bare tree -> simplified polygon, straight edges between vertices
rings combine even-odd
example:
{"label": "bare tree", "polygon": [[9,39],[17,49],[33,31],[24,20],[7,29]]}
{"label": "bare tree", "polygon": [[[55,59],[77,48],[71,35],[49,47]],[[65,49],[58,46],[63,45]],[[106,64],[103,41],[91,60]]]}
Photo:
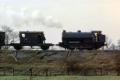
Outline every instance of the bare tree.
{"label": "bare tree", "polygon": [[116,49],[116,45],[112,43],[110,47],[110,50],[115,50]]}
{"label": "bare tree", "polygon": [[120,41],[119,39],[117,45],[118,43],[118,48],[120,51]]}
{"label": "bare tree", "polygon": [[4,24],[1,28],[3,29],[1,30],[5,32],[5,43],[8,44],[9,44],[9,41],[10,37],[9,37],[12,32],[13,32],[11,28],[5,25]]}
{"label": "bare tree", "polygon": [[[9,27],[5,25],[4,25],[2,26],[1,27],[2,31],[6,32],[5,33],[5,44],[11,44],[9,43],[14,42],[14,38],[18,37],[17,36],[17,33],[13,31],[14,30]],[[5,49],[8,49],[9,47],[10,46],[5,46]]]}
{"label": "bare tree", "polygon": [[19,37],[19,34],[18,33],[13,31],[10,35],[9,38],[10,38],[9,42],[12,43],[17,42]]}
{"label": "bare tree", "polygon": [[110,38],[106,37],[106,39],[107,49],[110,49],[112,44],[112,40]]}

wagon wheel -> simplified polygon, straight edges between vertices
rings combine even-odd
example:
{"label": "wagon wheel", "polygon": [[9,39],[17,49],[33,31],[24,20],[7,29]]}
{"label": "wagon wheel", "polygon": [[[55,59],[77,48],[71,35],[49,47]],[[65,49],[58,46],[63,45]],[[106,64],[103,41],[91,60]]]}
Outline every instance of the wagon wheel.
{"label": "wagon wheel", "polygon": [[42,45],[41,48],[43,50],[48,50],[49,48],[50,47],[46,45]]}
{"label": "wagon wheel", "polygon": [[96,50],[96,48],[87,48],[87,50]]}
{"label": "wagon wheel", "polygon": [[22,48],[22,46],[15,46],[13,47],[17,50],[21,50]]}
{"label": "wagon wheel", "polygon": [[69,50],[73,51],[74,50],[76,49],[74,48],[69,48]]}

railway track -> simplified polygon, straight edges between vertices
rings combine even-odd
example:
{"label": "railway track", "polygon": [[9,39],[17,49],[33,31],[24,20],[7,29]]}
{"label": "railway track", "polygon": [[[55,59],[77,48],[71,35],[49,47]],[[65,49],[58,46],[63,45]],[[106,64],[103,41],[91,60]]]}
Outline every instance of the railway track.
{"label": "railway track", "polygon": [[34,55],[32,54],[37,55],[49,56],[56,55],[62,55],[67,57],[68,56],[75,55],[88,54],[99,54],[103,55],[112,54],[120,54],[120,50],[113,50],[115,51],[111,50],[91,50],[93,51],[83,50],[79,51],[77,50],[73,51],[67,50],[50,50],[46,51],[38,50],[22,50],[18,51],[14,50],[0,50],[0,54],[15,54],[20,55],[21,54],[30,55],[28,54],[32,55],[30,54]]}

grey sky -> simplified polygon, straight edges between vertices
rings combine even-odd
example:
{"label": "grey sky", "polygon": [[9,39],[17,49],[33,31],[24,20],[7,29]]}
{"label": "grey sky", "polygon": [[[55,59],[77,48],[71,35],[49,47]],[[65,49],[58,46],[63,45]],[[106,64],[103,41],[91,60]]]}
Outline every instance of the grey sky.
{"label": "grey sky", "polygon": [[[75,31],[79,30],[86,31],[97,30],[101,30],[116,43],[117,40],[120,39],[120,31],[119,33],[120,27],[120,22],[119,24],[120,18],[120,0],[0,0],[0,24],[5,24],[12,27],[14,29],[18,31],[23,30],[28,30],[45,31],[46,36],[47,38],[47,42],[51,42],[56,43],[60,41],[61,41],[61,33],[63,29],[65,29],[69,31]],[[62,26],[62,28],[59,28],[59,26]],[[24,26],[21,25],[23,22]],[[56,27],[52,27],[52,26],[56,26]],[[44,21],[40,20],[43,19]]]}

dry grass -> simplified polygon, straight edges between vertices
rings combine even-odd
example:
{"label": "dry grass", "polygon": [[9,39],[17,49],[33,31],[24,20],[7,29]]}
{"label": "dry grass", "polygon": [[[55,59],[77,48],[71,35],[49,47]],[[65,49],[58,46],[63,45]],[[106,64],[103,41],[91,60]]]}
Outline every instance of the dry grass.
{"label": "dry grass", "polygon": [[[71,75],[75,74],[74,75],[78,74],[83,75],[119,75],[120,73],[120,58],[119,51],[107,51],[108,53],[111,52],[116,54],[98,54],[103,51],[87,51],[85,52],[86,54],[72,55],[68,57],[63,57],[65,58],[58,59],[51,57],[45,56],[45,57],[41,59],[41,53],[37,54],[32,54],[34,55],[24,58],[17,58],[17,62],[12,56],[8,56],[7,53],[7,52],[2,51],[0,54],[0,67],[12,67],[16,69],[23,70],[28,70],[30,68],[35,68],[33,69],[36,74],[39,70],[40,71],[48,72],[48,75],[50,70],[50,72],[61,73]],[[31,53],[37,53],[40,51],[31,51]],[[64,53],[63,50],[62,53]],[[26,50],[25,52],[27,52]],[[47,53],[49,53],[48,51]]]}

